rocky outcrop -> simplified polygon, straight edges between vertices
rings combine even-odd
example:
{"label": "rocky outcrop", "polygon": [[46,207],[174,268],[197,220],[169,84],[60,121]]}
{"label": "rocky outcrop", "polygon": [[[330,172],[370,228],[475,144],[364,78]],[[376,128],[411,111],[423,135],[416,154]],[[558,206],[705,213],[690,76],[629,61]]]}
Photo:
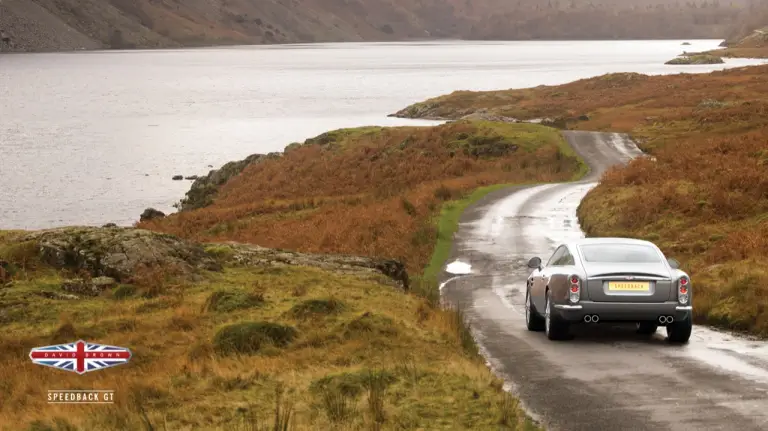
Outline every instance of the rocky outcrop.
{"label": "rocky outcrop", "polygon": [[[308,254],[237,243],[207,244],[203,245],[189,242],[174,236],[135,228],[65,227],[17,234],[12,237],[6,237],[0,245],[23,252],[23,260],[35,259],[54,268],[84,274],[65,280],[60,287],[66,292],[80,296],[95,296],[122,283],[132,283],[136,274],[147,269],[158,268],[176,275],[190,275],[203,271],[220,271],[224,264],[239,266],[278,266],[293,265],[314,267],[333,272],[373,278],[403,290],[410,289],[410,281],[404,264],[398,260],[344,255]],[[10,269],[15,260],[0,261],[0,285],[11,280]]]}
{"label": "rocky outcrop", "polygon": [[240,174],[244,169],[252,164],[271,158],[281,157],[281,153],[271,153],[266,155],[262,154],[253,154],[242,160],[227,163],[218,169],[209,171],[207,175],[197,178],[192,184],[185,196],[176,206],[181,211],[187,211],[204,207],[210,205],[218,192],[220,187],[232,178]]}
{"label": "rocky outcrop", "polygon": [[60,287],[65,291],[76,294],[88,296],[97,296],[106,290],[115,287],[117,284],[116,280],[110,277],[96,277],[89,280],[79,279],[65,280]]}
{"label": "rocky outcrop", "polygon": [[[161,211],[157,210],[153,208],[146,208],[140,216],[140,221],[147,221],[159,218],[163,218],[167,215]],[[113,227],[111,226],[105,226],[103,227]]]}
{"label": "rocky outcrop", "polygon": [[724,60],[718,56],[707,54],[688,54],[686,53],[676,58],[666,62],[665,64],[670,65],[696,65],[719,64],[723,64]]}
{"label": "rocky outcrop", "polygon": [[309,266],[339,273],[368,276],[385,276],[393,286],[406,290],[410,290],[410,281],[404,264],[396,260],[344,255],[308,254],[278,249],[271,249],[258,246],[231,242],[220,244],[206,244],[206,249],[210,254],[218,257],[222,262],[237,265],[253,266],[262,265],[290,265]]}
{"label": "rocky outcrop", "polygon": [[93,277],[110,277],[119,282],[130,281],[135,273],[146,268],[158,267],[171,269],[176,272],[190,274],[200,270],[221,270],[221,265],[207,254],[202,247],[170,235],[161,234],[141,229],[122,228],[68,227],[33,232],[20,236],[18,242],[33,242],[37,247],[40,260],[56,268],[85,271]]}

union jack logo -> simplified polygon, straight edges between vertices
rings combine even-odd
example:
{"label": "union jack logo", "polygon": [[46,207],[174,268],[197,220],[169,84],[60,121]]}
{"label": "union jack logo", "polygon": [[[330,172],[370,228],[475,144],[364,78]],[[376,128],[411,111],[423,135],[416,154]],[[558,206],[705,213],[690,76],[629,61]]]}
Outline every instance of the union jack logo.
{"label": "union jack logo", "polygon": [[81,375],[86,373],[127,363],[132,357],[131,351],[127,348],[89,343],[81,340],[73,343],[33,348],[30,352],[29,356],[33,363],[40,365],[57,368],[68,371],[75,372]]}

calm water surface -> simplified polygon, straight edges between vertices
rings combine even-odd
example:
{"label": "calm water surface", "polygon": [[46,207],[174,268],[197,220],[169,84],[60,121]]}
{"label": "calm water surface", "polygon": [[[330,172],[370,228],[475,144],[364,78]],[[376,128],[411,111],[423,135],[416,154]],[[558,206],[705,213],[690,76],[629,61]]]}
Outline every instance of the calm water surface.
{"label": "calm water surface", "polygon": [[[279,151],[292,141],[301,141],[331,129],[367,125],[425,125],[431,123],[385,117],[413,102],[458,90],[485,90],[557,84],[610,72],[637,72],[651,74],[712,71],[725,66],[666,66],[662,63],[685,50],[693,51],[714,48],[720,41],[693,41],[691,46],[681,46],[682,41],[632,41],[628,42],[457,42],[431,43],[331,44],[151,51],[0,55],[0,228],[41,228],[74,224],[133,223],[147,206],[170,212],[189,186],[189,181],[171,181],[173,174],[199,175],[230,160],[241,159],[250,154]],[[727,67],[755,64],[752,60],[730,60]]]}

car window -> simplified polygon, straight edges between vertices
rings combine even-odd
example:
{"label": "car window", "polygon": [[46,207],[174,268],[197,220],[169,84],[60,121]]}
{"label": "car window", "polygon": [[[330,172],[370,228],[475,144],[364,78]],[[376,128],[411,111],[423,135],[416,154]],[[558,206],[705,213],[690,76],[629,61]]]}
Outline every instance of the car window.
{"label": "car window", "polygon": [[563,255],[566,250],[564,246],[560,246],[555,252],[549,260],[547,264],[547,266],[554,266],[558,265],[558,262]]}
{"label": "car window", "polygon": [[567,248],[566,248],[564,253],[563,255],[560,259],[558,265],[566,266],[567,265],[575,265],[575,261],[573,256]]}
{"label": "car window", "polygon": [[636,244],[592,244],[579,246],[585,262],[624,263],[656,263],[661,262],[661,257],[655,248],[649,246]]}

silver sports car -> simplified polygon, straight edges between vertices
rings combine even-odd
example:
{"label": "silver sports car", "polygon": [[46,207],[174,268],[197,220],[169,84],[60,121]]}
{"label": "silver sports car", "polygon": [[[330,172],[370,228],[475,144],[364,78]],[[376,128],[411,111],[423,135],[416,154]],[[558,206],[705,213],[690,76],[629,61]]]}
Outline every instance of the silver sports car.
{"label": "silver sports car", "polygon": [[670,343],[687,343],[692,331],[691,281],[689,275],[679,269],[679,263],[673,259],[667,259],[659,248],[651,242],[624,238],[586,238],[560,245],[545,264],[536,256],[527,265],[534,270],[527,279],[526,300],[526,324],[530,331],[545,331],[548,338],[552,340],[568,338],[570,325],[578,323],[593,324],[600,322],[635,322],[639,333],[653,335],[659,326],[665,326]]}

